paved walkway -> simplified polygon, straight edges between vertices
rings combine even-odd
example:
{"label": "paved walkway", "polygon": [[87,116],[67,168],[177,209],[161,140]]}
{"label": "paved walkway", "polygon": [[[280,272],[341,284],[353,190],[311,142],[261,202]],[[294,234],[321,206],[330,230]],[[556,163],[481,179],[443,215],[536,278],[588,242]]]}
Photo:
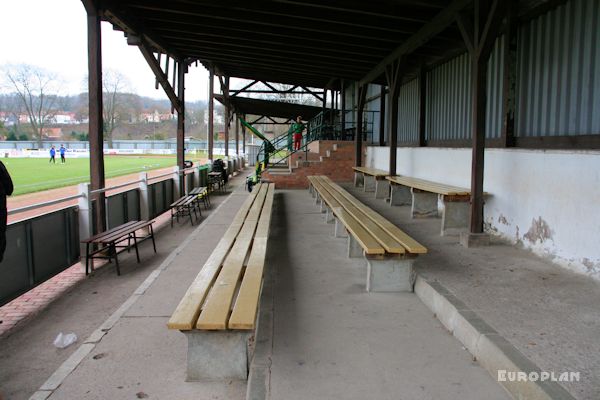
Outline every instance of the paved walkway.
{"label": "paved walkway", "polygon": [[323,216],[307,191],[277,191],[276,206],[269,246],[269,265],[275,273],[274,288],[274,325],[270,388],[272,400],[308,399],[509,399],[508,394],[472,358],[457,340],[451,336],[413,293],[369,293],[365,292],[366,264],[363,258],[349,259],[347,255],[347,240],[333,238],[333,225],[324,223]]}
{"label": "paved walkway", "polygon": [[[267,262],[273,277],[272,299],[274,304],[269,388],[271,399],[500,399],[509,399],[507,395],[413,293],[365,293],[366,268],[364,260],[346,258],[346,240],[332,238],[333,226],[323,223],[323,217],[308,191],[277,191]],[[216,197],[211,215],[200,226],[160,231],[158,255],[136,265],[132,254],[123,258],[124,274],[118,278],[111,267],[101,269],[56,300],[44,312],[0,340],[0,394],[9,399],[26,399],[41,386],[36,398],[67,399],[196,398],[245,399],[246,382],[184,382],[186,342],[182,333],[165,329],[168,318],[246,197],[241,177],[232,180],[232,195]],[[580,365],[586,371],[597,371],[595,348],[598,319],[594,306],[597,286],[509,245],[496,244],[488,249],[466,250],[458,245],[455,238],[439,238],[439,220],[410,220],[406,208],[393,208],[357,190],[356,195],[394,221],[432,250],[427,256],[418,258],[417,268],[431,279],[438,279],[520,349],[544,368],[553,365],[561,370]],[[59,331],[77,333],[80,339],[74,346],[59,351],[50,344]],[[594,380],[583,385],[568,387],[578,399],[599,398]],[[564,364],[541,364],[560,359],[550,345],[565,346],[557,341],[567,339],[571,350],[562,346]],[[524,347],[521,340],[534,335],[537,344]],[[589,307],[579,302],[585,295],[594,301]],[[578,321],[577,329],[565,329],[574,321]],[[511,302],[528,304],[509,307]],[[566,318],[569,309],[576,317]],[[542,292],[549,304],[542,304]]]}
{"label": "paved walkway", "polygon": [[391,207],[382,199],[374,199],[374,195],[346,183],[345,187],[359,199],[399,226],[430,249],[426,257],[419,257],[415,265],[418,271],[429,280],[437,280],[473,310],[521,352],[543,370],[557,373],[566,372],[581,372],[580,382],[561,382],[571,395],[580,400],[600,399],[600,301],[600,282],[566,270],[525,250],[508,243],[493,239],[490,247],[466,249],[459,244],[456,236],[440,237],[441,220],[437,218],[429,219],[410,219],[410,206]]}

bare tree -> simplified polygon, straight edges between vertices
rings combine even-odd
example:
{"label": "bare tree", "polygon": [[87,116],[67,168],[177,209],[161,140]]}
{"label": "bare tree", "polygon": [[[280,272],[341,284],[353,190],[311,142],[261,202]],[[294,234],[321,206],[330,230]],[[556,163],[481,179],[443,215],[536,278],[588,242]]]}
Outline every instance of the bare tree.
{"label": "bare tree", "polygon": [[15,91],[27,115],[28,119],[33,131],[34,139],[37,139],[39,145],[41,146],[45,126],[52,121],[57,111],[56,106],[59,89],[59,82],[55,74],[38,67],[25,64],[18,64],[4,67],[6,79],[11,90]]}
{"label": "bare tree", "polygon": [[130,83],[123,74],[115,70],[110,69],[103,72],[102,84],[103,86],[103,109],[104,131],[104,137],[108,142],[109,147],[113,147],[113,134],[115,130],[121,123],[129,118],[131,105],[127,101],[130,96],[127,96],[125,92],[129,90]]}

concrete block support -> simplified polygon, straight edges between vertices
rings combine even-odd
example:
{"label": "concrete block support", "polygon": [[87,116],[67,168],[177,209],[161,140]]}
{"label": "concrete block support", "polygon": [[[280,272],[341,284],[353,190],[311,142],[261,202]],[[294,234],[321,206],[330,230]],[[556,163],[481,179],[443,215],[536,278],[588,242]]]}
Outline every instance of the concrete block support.
{"label": "concrete block support", "polygon": [[452,235],[457,235],[468,230],[469,226],[470,208],[470,203],[467,201],[444,201],[444,206],[442,216],[441,236]]}
{"label": "concrete block support", "polygon": [[413,287],[415,279],[415,275],[413,271],[413,265],[414,259],[403,256],[393,257],[371,257],[367,256],[367,261],[368,267],[366,289],[369,292],[413,292]]}
{"label": "concrete block support", "polygon": [[352,234],[348,234],[348,257],[351,258],[355,258],[362,257],[363,255],[363,250],[361,246]]}
{"label": "concrete block support", "polygon": [[248,340],[251,332],[243,331],[209,331],[193,330],[191,331],[181,331],[186,335],[188,342],[187,365],[187,381],[220,380],[246,380],[248,376]]}
{"label": "concrete block support", "polygon": [[354,185],[355,187],[359,187],[364,185],[364,174],[360,172],[355,172],[354,175]]}
{"label": "concrete block support", "polygon": [[335,217],[331,208],[327,207],[326,209],[325,216],[325,222],[328,223],[334,223]]}
{"label": "concrete block support", "polygon": [[375,185],[375,198],[378,199],[387,199],[389,196],[389,191],[390,185],[388,180],[384,179],[377,179]]}
{"label": "concrete block support", "polygon": [[345,238],[349,236],[343,223],[337,218],[335,218],[335,224],[334,237],[339,238]]}
{"label": "concrete block support", "polygon": [[412,203],[412,195],[410,187],[396,184],[391,184],[391,189],[390,206],[394,206],[411,205]]}
{"label": "concrete block support", "polygon": [[364,191],[367,192],[374,192],[376,189],[376,180],[374,176],[366,175],[364,175]]}
{"label": "concrete block support", "polygon": [[438,217],[438,194],[418,190],[414,189],[411,189],[412,193],[412,208],[411,210],[412,218],[417,218]]}

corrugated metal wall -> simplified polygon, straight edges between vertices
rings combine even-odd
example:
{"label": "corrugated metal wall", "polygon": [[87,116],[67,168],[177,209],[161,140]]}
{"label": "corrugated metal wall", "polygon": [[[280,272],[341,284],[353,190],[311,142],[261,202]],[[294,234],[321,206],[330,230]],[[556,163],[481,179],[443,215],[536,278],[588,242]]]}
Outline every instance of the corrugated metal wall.
{"label": "corrugated metal wall", "polygon": [[488,62],[487,83],[486,122],[486,137],[493,139],[501,137],[502,125],[502,101],[503,85],[504,63],[504,52],[505,40],[503,35],[497,39]]}
{"label": "corrugated metal wall", "polygon": [[380,102],[381,86],[374,84],[369,84],[367,91],[367,102],[365,105],[365,111],[369,111],[365,115],[366,120],[368,128],[373,131],[369,133],[368,138],[374,143],[378,143],[379,138],[380,126],[379,122]]}
{"label": "corrugated metal wall", "polygon": [[419,122],[419,79],[414,79],[400,87],[398,102],[398,143],[409,142],[418,142]]}
{"label": "corrugated metal wall", "polygon": [[517,109],[516,122],[516,134],[523,137],[596,134],[600,132],[600,0],[573,0],[550,12],[533,20],[519,30]]}
{"label": "corrugated metal wall", "polygon": [[426,140],[431,141],[466,139],[470,138],[471,124],[471,83],[469,78],[471,69],[468,55],[464,54],[446,63],[441,65],[427,73],[426,124]]}

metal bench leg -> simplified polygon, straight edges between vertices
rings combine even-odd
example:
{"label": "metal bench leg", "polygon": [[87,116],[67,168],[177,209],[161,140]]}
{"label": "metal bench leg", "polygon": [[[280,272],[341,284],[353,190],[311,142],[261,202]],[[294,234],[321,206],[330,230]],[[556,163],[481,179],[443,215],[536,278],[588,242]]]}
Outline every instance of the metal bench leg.
{"label": "metal bench leg", "polygon": [[89,259],[90,261],[89,248],[90,244],[88,241],[86,244],[86,261],[85,272],[87,276],[89,274],[88,269],[89,271]]}
{"label": "metal bench leg", "polygon": [[133,236],[134,245],[136,254],[137,262],[140,263],[140,260],[138,247],[137,238],[135,232],[133,232],[130,236],[130,237]]}
{"label": "metal bench leg", "polygon": [[[191,224],[193,226],[192,210],[190,206],[188,206],[187,211],[189,215]],[[194,211],[194,216],[195,214],[195,209]]]}
{"label": "metal bench leg", "polygon": [[155,253],[157,252],[155,242],[154,236],[153,229],[152,225],[149,225],[151,238],[152,240],[153,248]]}
{"label": "metal bench leg", "polygon": [[115,244],[114,242],[109,245],[109,255],[111,252],[114,257],[117,271],[117,273],[120,277],[120,267],[117,253]]}

